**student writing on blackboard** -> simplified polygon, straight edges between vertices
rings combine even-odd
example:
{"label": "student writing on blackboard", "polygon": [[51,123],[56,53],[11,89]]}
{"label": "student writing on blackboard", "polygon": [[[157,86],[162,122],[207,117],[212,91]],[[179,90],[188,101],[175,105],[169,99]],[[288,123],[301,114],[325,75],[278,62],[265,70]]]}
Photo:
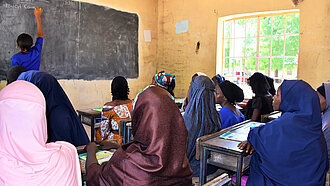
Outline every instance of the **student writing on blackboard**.
{"label": "student writing on blackboard", "polygon": [[36,16],[37,28],[37,39],[35,44],[36,45],[32,47],[33,43],[33,38],[29,35],[25,33],[20,34],[17,39],[17,47],[18,47],[20,51],[11,58],[11,67],[16,66],[14,65],[19,65],[23,67],[27,70],[39,70],[40,62],[40,56],[42,48],[43,42],[43,33],[41,21],[41,15],[43,11],[41,8],[35,8],[34,12],[35,18]]}

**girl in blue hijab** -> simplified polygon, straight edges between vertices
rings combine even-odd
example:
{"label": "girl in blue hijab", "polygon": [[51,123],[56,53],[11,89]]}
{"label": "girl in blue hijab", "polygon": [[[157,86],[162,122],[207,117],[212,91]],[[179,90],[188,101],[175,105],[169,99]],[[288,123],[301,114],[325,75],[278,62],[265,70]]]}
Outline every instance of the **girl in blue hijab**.
{"label": "girl in blue hijab", "polygon": [[221,128],[221,123],[220,116],[217,111],[215,105],[215,94],[214,96],[215,89],[215,85],[209,77],[205,76],[197,76],[192,79],[188,96],[189,96],[189,102],[185,111],[184,118],[185,123],[188,131],[188,136],[187,155],[190,165],[190,166],[193,171],[193,176],[199,176],[200,165],[200,161],[196,159],[196,139],[202,136],[210,134],[219,131]]}
{"label": "girl in blue hijab", "polygon": [[274,99],[274,109],[282,111],[282,116],[277,119],[270,122],[263,126],[252,129],[249,133],[247,141],[238,145],[242,149],[246,148],[246,152],[255,151],[252,155],[250,163],[250,174],[246,185],[324,185],[328,166],[326,143],[322,131],[320,104],[318,97],[316,93],[309,84],[301,80],[285,80],[279,88]]}
{"label": "girl in blue hijab", "polygon": [[84,128],[71,103],[67,96],[58,82],[55,77],[45,72],[32,70],[25,72],[21,73],[17,80],[23,80],[31,82],[39,88],[43,94],[45,98],[46,102],[46,106],[47,128],[48,138],[47,142],[63,141],[67,141],[75,146],[85,145],[89,143],[89,139]]}

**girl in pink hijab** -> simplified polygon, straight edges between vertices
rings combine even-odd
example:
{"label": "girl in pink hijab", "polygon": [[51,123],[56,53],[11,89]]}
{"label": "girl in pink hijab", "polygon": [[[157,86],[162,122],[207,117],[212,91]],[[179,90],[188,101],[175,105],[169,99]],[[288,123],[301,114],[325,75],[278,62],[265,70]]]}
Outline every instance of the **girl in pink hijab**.
{"label": "girl in pink hijab", "polygon": [[39,89],[31,83],[24,81],[16,81],[2,89],[0,93],[0,181],[0,185],[23,185],[27,186],[32,185],[81,185],[81,175],[77,152],[74,146],[69,143],[60,141],[53,143],[46,143],[47,139],[47,123],[45,113],[45,100],[43,95]]}

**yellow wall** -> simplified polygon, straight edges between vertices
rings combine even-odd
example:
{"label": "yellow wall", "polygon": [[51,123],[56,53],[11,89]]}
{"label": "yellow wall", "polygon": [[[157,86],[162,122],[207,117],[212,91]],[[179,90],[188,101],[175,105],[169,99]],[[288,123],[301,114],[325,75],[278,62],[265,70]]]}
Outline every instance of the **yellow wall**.
{"label": "yellow wall", "polygon": [[[138,45],[139,49],[139,75],[137,79],[128,79],[129,85],[131,91],[129,96],[132,100],[137,93],[150,83],[151,83],[152,77],[156,72],[157,34],[157,1],[153,0],[112,0],[86,0],[85,2],[101,5],[119,10],[138,14],[139,18],[139,41]],[[86,81],[82,80],[61,80],[59,81],[75,108],[76,109],[83,109],[103,106],[102,105],[106,102],[111,101],[111,96],[110,89],[111,81],[107,80]],[[144,37],[143,30],[151,30],[151,42],[144,42]],[[5,81],[1,81],[0,88],[5,87]]]}
{"label": "yellow wall", "polygon": [[[218,18],[229,15],[258,12],[294,9],[300,9],[300,36],[298,74],[298,78],[305,80],[315,88],[325,81],[330,81],[330,23],[328,19],[330,16],[330,0],[306,0],[296,7],[293,6],[290,0],[270,0],[266,1],[262,0],[206,0],[208,1],[194,0],[187,1],[179,0],[84,0],[85,2],[106,6],[120,10],[130,12],[137,13],[139,17],[139,77],[136,79],[129,79],[129,85],[131,90],[130,98],[134,98],[135,95],[150,82],[153,74],[160,70],[164,70],[176,75],[176,82],[175,95],[181,97],[185,96],[192,76],[195,72],[200,71],[205,73],[210,76],[214,75],[216,71],[217,31]],[[74,80],[60,80],[60,82],[76,109],[90,108],[100,106],[111,99],[110,90],[111,81],[103,80],[92,81]],[[186,33],[176,34],[175,29],[175,23],[184,20],[189,20],[189,31]],[[143,30],[151,30],[152,42],[144,42]],[[196,45],[199,40],[201,45],[198,54],[195,53]],[[1,88],[6,84],[2,80],[0,87]]]}
{"label": "yellow wall", "polygon": [[[300,9],[300,36],[298,74],[298,78],[309,82],[312,86],[316,87],[325,81],[330,81],[330,23],[328,19],[330,12],[330,0],[316,0],[314,1],[306,0],[296,7],[293,6],[290,0],[270,0],[266,1],[262,0],[234,0],[230,1],[226,0],[209,0],[205,1],[195,0],[186,1],[178,0],[160,0],[158,6],[158,11],[159,19],[158,24],[159,34],[157,63],[157,70],[164,69],[176,75],[176,87],[175,92],[176,96],[185,96],[192,76],[195,72],[200,71],[205,73],[211,77],[216,73],[217,30],[218,18],[231,15],[257,12],[272,11],[295,9]],[[184,20],[189,20],[189,31],[185,33],[176,34],[175,29],[175,23]],[[196,44],[199,40],[201,44],[199,54],[195,53]]]}

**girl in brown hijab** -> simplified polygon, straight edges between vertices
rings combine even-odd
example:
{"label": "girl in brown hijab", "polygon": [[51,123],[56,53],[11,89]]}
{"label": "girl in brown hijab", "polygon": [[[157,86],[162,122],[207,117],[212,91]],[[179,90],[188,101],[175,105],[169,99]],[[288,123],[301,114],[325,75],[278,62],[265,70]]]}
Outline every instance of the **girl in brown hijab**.
{"label": "girl in brown hijab", "polygon": [[90,143],[87,147],[87,176],[86,180],[88,185],[178,185],[192,185],[192,172],[190,168],[186,153],[187,149],[187,137],[188,133],[182,116],[171,96],[167,91],[159,87],[151,85],[136,97],[134,103],[132,113],[132,131],[134,138],[132,142],[125,144],[118,149],[109,161],[99,165],[96,161],[95,153],[98,149],[94,143]]}

